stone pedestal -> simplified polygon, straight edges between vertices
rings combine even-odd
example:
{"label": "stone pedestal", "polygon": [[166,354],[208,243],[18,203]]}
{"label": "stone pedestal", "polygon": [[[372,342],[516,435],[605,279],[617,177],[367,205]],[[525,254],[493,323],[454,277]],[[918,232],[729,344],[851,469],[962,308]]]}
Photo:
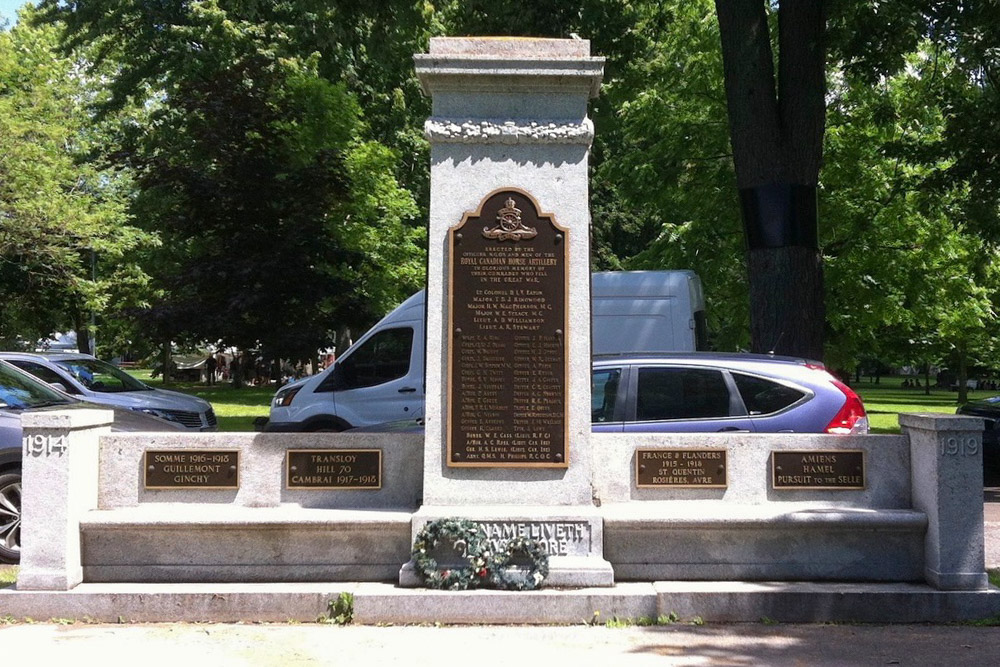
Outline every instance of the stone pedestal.
{"label": "stone pedestal", "polygon": [[[504,38],[432,38],[428,54],[415,55],[416,69],[425,92],[432,97],[433,111],[424,128],[431,145],[431,183],[427,304],[427,345],[424,483],[424,508],[413,519],[414,534],[431,518],[461,517],[498,525],[532,525],[539,535],[568,530],[564,524],[576,522],[587,525],[587,552],[569,557],[580,576],[562,570],[559,555],[553,554],[551,581],[572,580],[579,585],[612,585],[613,573],[602,555],[601,524],[594,512],[590,439],[590,219],[588,201],[588,157],[594,129],[587,115],[588,100],[598,94],[604,59],[591,57],[587,40]],[[491,458],[496,437],[487,426],[462,431],[487,430],[470,457],[470,449],[450,449],[449,412],[454,420],[464,387],[449,381],[463,332],[450,311],[460,244],[489,233],[508,253],[531,244],[521,242],[521,214],[549,236],[544,255],[522,261],[550,262],[558,270],[540,279],[563,283],[553,286],[563,304],[546,295],[545,306],[562,306],[564,313],[547,334],[566,364],[547,381],[558,391],[565,412],[558,429],[564,451],[538,460],[532,435],[506,437],[507,452]],[[543,395],[541,385],[497,400],[498,407],[483,404],[484,414],[495,409],[497,416],[517,414],[531,419],[524,402]],[[506,291],[499,297],[483,289],[471,296],[484,295],[494,315],[504,315],[511,289],[532,289],[499,272],[494,275]],[[542,333],[514,328],[492,332],[501,337]],[[480,382],[484,395],[492,396],[486,379]],[[530,300],[510,307],[528,309]]]}
{"label": "stone pedestal", "polygon": [[926,513],[928,525],[925,540],[925,577],[928,583],[941,590],[981,590],[988,587],[988,578],[985,571],[982,481],[982,440],[983,422],[981,418],[934,414],[899,414],[899,424],[910,440],[913,507]]}
{"label": "stone pedestal", "polygon": [[105,410],[68,410],[59,412],[33,412],[22,415],[24,435],[22,474],[22,551],[17,583],[18,590],[70,590],[83,581],[80,544],[80,520],[85,513],[97,507],[98,489],[98,437],[110,432],[113,412]]}

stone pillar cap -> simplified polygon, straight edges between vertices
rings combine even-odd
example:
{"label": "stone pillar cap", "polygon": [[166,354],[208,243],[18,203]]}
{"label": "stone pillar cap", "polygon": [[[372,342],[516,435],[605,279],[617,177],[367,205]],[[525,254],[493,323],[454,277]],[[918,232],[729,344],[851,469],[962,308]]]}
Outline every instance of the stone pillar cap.
{"label": "stone pillar cap", "polygon": [[980,417],[969,416],[941,413],[900,413],[898,419],[900,426],[905,427],[936,431],[982,431],[984,426],[984,420]]}
{"label": "stone pillar cap", "polygon": [[423,91],[428,95],[441,91],[484,92],[494,91],[515,92],[580,92],[596,98],[603,76],[604,57],[590,57],[590,40],[511,37],[440,37],[430,39],[429,54],[415,54],[414,61]]}

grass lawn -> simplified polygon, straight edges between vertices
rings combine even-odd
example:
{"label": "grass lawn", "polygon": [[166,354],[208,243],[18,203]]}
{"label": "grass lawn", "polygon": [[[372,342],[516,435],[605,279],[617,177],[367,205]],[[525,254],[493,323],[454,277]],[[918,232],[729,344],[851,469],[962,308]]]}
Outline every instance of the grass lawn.
{"label": "grass lawn", "polygon": [[[878,385],[866,380],[852,386],[861,396],[869,416],[872,433],[899,433],[898,414],[905,412],[932,412],[953,414],[958,406],[956,392],[945,390],[932,389],[928,396],[923,388],[901,388],[902,378],[894,377],[883,377]],[[969,391],[970,400],[996,395],[999,391]]]}
{"label": "grass lawn", "polygon": [[[883,377],[877,385],[865,380],[853,387],[861,395],[868,413],[873,433],[899,433],[898,414],[902,412],[923,412],[954,413],[957,406],[957,392],[933,389],[928,396],[923,389],[901,387],[902,379],[898,377]],[[227,384],[220,384],[210,387],[197,383],[178,382],[165,387],[160,379],[151,379],[149,370],[137,370],[130,372],[141,380],[157,388],[169,388],[198,396],[212,403],[222,431],[253,431],[253,418],[269,415],[269,402],[276,390],[274,386],[248,387],[238,390]],[[970,399],[981,398],[996,394],[1000,391],[970,391]]]}
{"label": "grass lawn", "polygon": [[269,402],[277,389],[273,386],[234,388],[228,384],[218,384],[211,386],[193,382],[173,382],[169,385],[164,385],[161,378],[151,379],[149,370],[140,369],[128,372],[152,387],[178,391],[200,397],[210,402],[217,416],[220,431],[253,431],[253,421],[256,416],[269,416]]}

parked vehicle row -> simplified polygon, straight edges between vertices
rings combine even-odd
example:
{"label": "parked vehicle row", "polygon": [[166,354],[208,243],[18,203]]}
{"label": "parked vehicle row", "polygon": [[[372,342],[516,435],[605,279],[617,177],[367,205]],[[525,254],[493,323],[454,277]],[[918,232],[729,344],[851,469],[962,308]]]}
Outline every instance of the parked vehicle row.
{"label": "parked vehicle row", "polygon": [[[855,392],[828,373],[821,365],[798,358],[747,354],[690,353],[685,354],[633,356],[615,355],[596,357],[593,364],[591,394],[592,431],[597,432],[704,432],[817,433],[852,435],[869,433],[869,423],[862,401]],[[422,420],[402,420],[352,429],[371,432],[414,432],[422,430]]]}
{"label": "parked vehicle row", "polygon": [[81,401],[45,383],[5,362],[0,360],[0,562],[15,563],[19,561],[21,542],[21,499],[22,435],[21,416],[29,412],[88,409],[110,409],[113,413],[112,431],[137,432],[182,431],[187,429],[176,421],[170,421],[135,410]]}
{"label": "parked vehicle row", "polygon": [[[395,420],[419,418],[424,413],[425,291],[421,290],[405,301],[357,340],[335,364],[319,374],[289,384],[278,391],[271,404],[270,417],[257,424],[260,429],[273,432],[313,431],[337,431]],[[704,300],[701,281],[693,271],[633,271],[599,272],[592,274],[591,289],[592,315],[592,347],[596,354],[622,352],[661,353],[704,349],[706,342]]]}
{"label": "parked vehicle row", "polygon": [[211,405],[203,399],[179,392],[150,387],[113,365],[88,355],[76,353],[36,353],[0,352],[0,358],[60,390],[87,402],[124,408],[147,414],[171,422],[193,431],[212,431],[217,429],[217,420]]}

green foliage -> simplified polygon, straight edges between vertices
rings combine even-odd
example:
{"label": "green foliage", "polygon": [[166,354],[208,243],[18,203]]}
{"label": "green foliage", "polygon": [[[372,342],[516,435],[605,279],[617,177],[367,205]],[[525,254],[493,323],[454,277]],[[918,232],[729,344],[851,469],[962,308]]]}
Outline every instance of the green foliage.
{"label": "green foliage", "polygon": [[330,600],[328,607],[329,611],[328,616],[329,621],[338,625],[348,625],[353,621],[354,611],[354,598],[353,594],[345,592],[341,592],[335,600]]}
{"label": "green foliage", "polygon": [[[157,290],[146,308],[136,311],[147,336],[155,340],[205,340],[263,352],[265,358],[306,359],[333,343],[335,327],[365,327],[419,287],[422,280],[422,225],[413,224],[418,214],[412,195],[397,182],[399,155],[390,147],[371,140],[358,95],[351,90],[360,56],[342,51],[368,39],[356,34],[346,43],[332,44],[321,33],[332,24],[361,11],[351,3],[248,3],[219,0],[155,5],[121,0],[105,0],[85,5],[47,5],[47,20],[65,22],[65,48],[86,45],[95,52],[94,67],[108,71],[108,96],[96,101],[104,117],[119,116],[118,130],[106,146],[108,158],[135,175],[131,214],[163,238],[163,247],[142,257]],[[365,30],[377,31],[372,22],[362,22]]]}
{"label": "green foliage", "polygon": [[32,13],[26,8],[17,27],[0,34],[0,305],[0,338],[6,346],[15,344],[18,336],[34,339],[80,323],[88,311],[106,309],[115,302],[141,298],[149,277],[132,260],[132,253],[156,244],[156,237],[128,223],[125,200],[128,195],[129,180],[113,170],[100,168],[88,159],[89,149],[101,139],[85,104],[98,83],[82,74],[79,64],[83,53],[56,58],[57,29],[31,26]]}
{"label": "green foliage", "polygon": [[[82,322],[91,310],[101,314],[101,338],[117,349],[141,340],[218,341],[300,359],[331,343],[336,327],[363,328],[423,284],[429,158],[421,127],[430,107],[413,72],[412,53],[425,52],[430,36],[479,34],[586,38],[607,61],[601,96],[590,106],[597,130],[592,156],[593,268],[694,269],[705,285],[712,344],[719,349],[745,349],[749,343],[749,306],[743,239],[729,136],[718,23],[712,1],[534,0],[363,3],[357,0],[201,0],[61,2],[44,0],[39,13],[27,8],[18,26],[0,36],[0,338],[8,345]],[[863,355],[895,364],[966,364],[994,358],[1000,287],[995,260],[1000,237],[1000,136],[998,3],[871,3],[837,0],[829,4],[828,114],[820,197],[821,240],[825,264],[828,366],[849,371]]]}

